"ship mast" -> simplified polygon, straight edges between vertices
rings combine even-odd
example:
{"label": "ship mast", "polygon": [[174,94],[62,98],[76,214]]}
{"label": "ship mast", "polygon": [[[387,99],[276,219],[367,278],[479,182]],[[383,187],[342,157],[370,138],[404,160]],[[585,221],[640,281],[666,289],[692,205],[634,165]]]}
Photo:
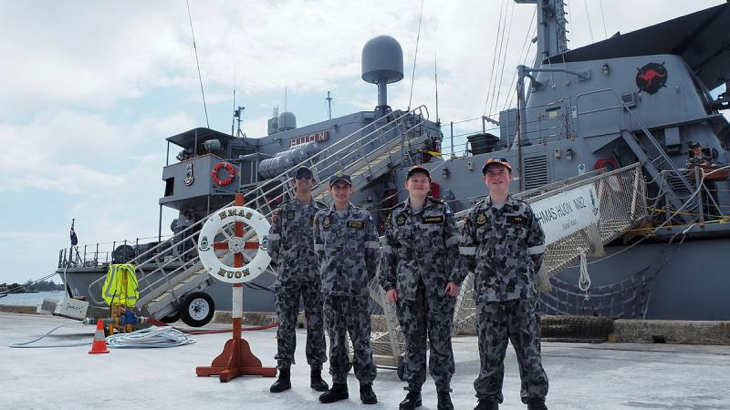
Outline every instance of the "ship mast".
{"label": "ship mast", "polygon": [[568,51],[567,26],[567,22],[564,0],[513,0],[519,4],[535,4],[537,8],[538,23],[537,38],[537,52],[534,67],[538,68],[543,60],[549,57],[561,54]]}

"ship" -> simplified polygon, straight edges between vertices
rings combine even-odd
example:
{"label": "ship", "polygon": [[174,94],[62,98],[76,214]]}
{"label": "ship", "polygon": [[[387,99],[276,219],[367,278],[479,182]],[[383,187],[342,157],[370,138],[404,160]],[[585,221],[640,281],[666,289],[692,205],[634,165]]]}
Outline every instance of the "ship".
{"label": "ship", "polygon": [[[571,184],[601,182],[612,196],[629,196],[641,212],[632,213],[631,222],[586,252],[573,252],[554,263],[550,291],[541,293],[541,311],[554,315],[588,315],[632,319],[698,320],[730,320],[730,301],[723,295],[730,282],[723,255],[730,246],[730,185],[727,180],[729,125],[724,115],[730,94],[716,92],[730,82],[730,4],[723,4],[575,49],[568,48],[566,4],[561,0],[514,0],[521,5],[535,7],[537,19],[536,53],[533,65],[516,67],[517,106],[479,119],[482,129],[469,134],[463,147],[455,147],[453,128],[432,117],[426,105],[401,110],[388,105],[388,84],[404,79],[402,49],[395,38],[383,35],[369,40],[362,49],[362,79],[377,86],[377,105],[371,109],[299,127],[294,112],[275,112],[268,121],[268,134],[256,138],[199,127],[166,138],[168,162],[163,166],[158,237],[151,240],[75,246],[59,250],[58,270],[71,297],[102,309],[101,286],[109,264],[130,262],[138,268],[141,314],[170,322],[179,319],[192,326],[205,325],[216,310],[231,310],[230,284],[219,282],[205,270],[197,254],[199,231],[210,213],[231,205],[237,192],[244,195],[245,205],[269,217],[280,203],[293,197],[292,172],[303,164],[313,169],[317,182],[313,192],[316,199],[329,202],[325,181],[336,172],[350,173],[356,190],[352,202],[369,211],[382,233],[390,209],[408,196],[403,188],[408,168],[419,164],[432,171],[431,195],[448,202],[458,217],[487,195],[480,171],[487,158],[505,158],[516,170],[509,190],[524,199],[558,195]],[[274,311],[275,269],[246,284],[244,311]],[[168,233],[163,234],[162,207],[179,212]],[[709,164],[690,165],[696,143]],[[233,234],[221,231],[221,239]]]}

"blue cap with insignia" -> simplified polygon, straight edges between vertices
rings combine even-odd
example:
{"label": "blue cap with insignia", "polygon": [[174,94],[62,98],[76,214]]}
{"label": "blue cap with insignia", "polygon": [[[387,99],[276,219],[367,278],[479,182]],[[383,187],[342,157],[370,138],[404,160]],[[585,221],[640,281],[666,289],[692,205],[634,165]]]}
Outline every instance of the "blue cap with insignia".
{"label": "blue cap with insignia", "polygon": [[345,182],[349,185],[352,185],[351,177],[340,172],[337,173],[330,177],[329,184],[330,187],[334,185],[337,182],[341,181]]}

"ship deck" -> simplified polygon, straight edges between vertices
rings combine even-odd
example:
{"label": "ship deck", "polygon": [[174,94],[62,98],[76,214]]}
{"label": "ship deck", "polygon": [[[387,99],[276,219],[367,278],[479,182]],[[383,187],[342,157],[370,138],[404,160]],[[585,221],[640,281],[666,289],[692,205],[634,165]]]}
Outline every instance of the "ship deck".
{"label": "ship deck", "polygon": [[[166,349],[112,349],[110,354],[88,355],[89,346],[39,349],[11,349],[8,344],[31,340],[70,320],[56,317],[24,314],[0,313],[0,383],[3,387],[2,408],[24,409],[49,408],[61,409],[130,408],[166,409],[173,408],[197,409],[212,408],[320,409],[328,406],[318,403],[318,394],[308,387],[309,370],[304,353],[306,332],[298,329],[297,365],[292,368],[293,390],[274,395],[267,391],[274,379],[255,376],[240,377],[228,383],[220,383],[217,377],[200,378],[195,376],[195,366],[207,366],[219,353],[230,334],[196,335],[196,344]],[[550,409],[730,409],[730,346],[607,343],[595,344],[544,342],[542,346],[544,366],[550,379],[550,392],[546,403]],[[480,367],[476,337],[458,337],[453,340],[457,371],[452,382],[455,409],[471,409],[476,403],[472,383]],[[369,408],[395,408],[404,397],[403,384],[393,370],[379,369],[374,388],[380,403]],[[519,399],[520,384],[515,354],[510,346],[506,359],[503,409],[525,409]],[[276,328],[242,333],[265,366],[274,366]],[[38,343],[65,343],[92,340],[95,327],[71,323]],[[350,399],[328,407],[336,409],[363,408],[359,400],[357,380],[351,373],[349,379]],[[423,409],[436,409],[436,396],[430,376],[424,386]],[[210,324],[205,328],[218,329],[229,327],[221,324]]]}

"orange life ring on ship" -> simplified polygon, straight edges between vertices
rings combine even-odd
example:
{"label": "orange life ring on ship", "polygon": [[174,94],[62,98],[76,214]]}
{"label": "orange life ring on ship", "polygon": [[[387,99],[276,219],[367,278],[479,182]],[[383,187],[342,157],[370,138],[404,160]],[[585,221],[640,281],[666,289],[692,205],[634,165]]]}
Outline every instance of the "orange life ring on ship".
{"label": "orange life ring on ship", "polygon": [[[235,176],[235,168],[231,164],[224,162],[218,162],[213,168],[211,172],[211,177],[215,183],[219,186],[225,186],[230,184],[233,180]],[[228,176],[221,180],[218,176],[218,172],[221,168],[225,168],[228,172]]]}

